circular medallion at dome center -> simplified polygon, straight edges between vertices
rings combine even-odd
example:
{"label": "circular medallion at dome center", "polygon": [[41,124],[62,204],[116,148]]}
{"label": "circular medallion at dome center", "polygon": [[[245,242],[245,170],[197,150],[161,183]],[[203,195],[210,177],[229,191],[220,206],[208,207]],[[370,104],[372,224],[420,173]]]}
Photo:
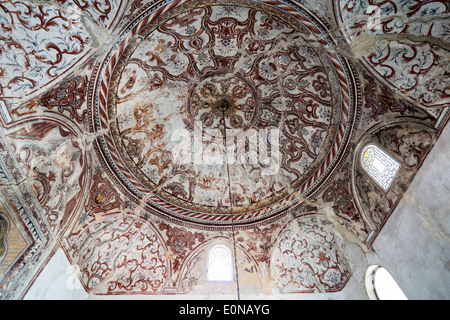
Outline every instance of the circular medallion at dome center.
{"label": "circular medallion at dome center", "polygon": [[201,123],[202,127],[221,130],[232,129],[238,129],[245,130],[249,128],[257,118],[259,109],[259,96],[253,84],[238,73],[236,74],[224,71],[207,75],[197,83],[193,84],[189,96],[187,106],[187,113],[190,119],[194,122]]}

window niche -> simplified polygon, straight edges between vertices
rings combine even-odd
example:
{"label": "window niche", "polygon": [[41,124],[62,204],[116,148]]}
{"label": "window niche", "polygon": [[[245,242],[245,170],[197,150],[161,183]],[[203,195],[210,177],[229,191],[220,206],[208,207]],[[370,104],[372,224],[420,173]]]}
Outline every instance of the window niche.
{"label": "window niche", "polygon": [[361,157],[361,164],[364,170],[377,185],[383,189],[386,193],[390,188],[393,182],[397,176],[399,171],[402,165],[397,161],[385,151],[374,144],[369,144],[362,150]]}
{"label": "window niche", "polygon": [[214,282],[229,282],[233,281],[233,268],[232,255],[231,251],[227,246],[220,244],[221,245],[216,245],[211,248],[208,255],[207,270],[207,281]]}

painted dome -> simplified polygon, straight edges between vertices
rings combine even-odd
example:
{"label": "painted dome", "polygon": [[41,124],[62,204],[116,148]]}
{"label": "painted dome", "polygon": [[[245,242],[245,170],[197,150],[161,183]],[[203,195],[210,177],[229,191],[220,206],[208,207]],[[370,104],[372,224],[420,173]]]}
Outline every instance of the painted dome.
{"label": "painted dome", "polygon": [[95,127],[101,138],[100,149],[114,176],[135,201],[143,201],[153,213],[211,227],[228,227],[231,223],[246,224],[275,217],[294,204],[292,194],[297,193],[307,195],[319,186],[344,151],[355,112],[356,97],[348,90],[353,80],[351,71],[337,52],[332,50],[333,40],[326,35],[326,25],[313,16],[296,8],[249,1],[219,1],[207,2],[190,1],[169,7],[163,6],[155,13],[137,17],[110,55],[98,81],[99,97],[95,106]]}

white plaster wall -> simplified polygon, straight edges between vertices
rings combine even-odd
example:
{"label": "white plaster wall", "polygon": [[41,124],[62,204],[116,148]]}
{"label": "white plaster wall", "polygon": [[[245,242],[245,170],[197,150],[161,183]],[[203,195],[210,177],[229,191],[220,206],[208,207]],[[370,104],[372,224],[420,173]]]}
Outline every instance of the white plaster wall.
{"label": "white plaster wall", "polygon": [[76,275],[76,269],[71,266],[62,249],[58,249],[57,251],[39,275],[25,296],[23,300],[86,300],[88,295],[82,286]]}
{"label": "white plaster wall", "polygon": [[450,171],[448,167],[450,163],[450,126],[447,125],[438,141],[421,167],[401,202],[389,219],[374,243],[374,252],[368,255],[368,262],[383,266],[390,272],[405,294],[410,299],[450,299],[450,250],[449,246],[450,232],[450,222],[449,218],[450,206]]}

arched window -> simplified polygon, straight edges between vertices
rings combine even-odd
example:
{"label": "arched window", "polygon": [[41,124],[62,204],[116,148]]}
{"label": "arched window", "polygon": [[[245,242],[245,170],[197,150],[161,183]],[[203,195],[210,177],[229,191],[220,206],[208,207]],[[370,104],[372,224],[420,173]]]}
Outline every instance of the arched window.
{"label": "arched window", "polygon": [[228,281],[233,281],[233,267],[231,250],[224,245],[216,245],[209,251],[207,271],[207,281],[221,281],[223,282]]}
{"label": "arched window", "polygon": [[383,150],[374,144],[370,144],[364,148],[362,152],[361,163],[363,168],[369,175],[384,191],[388,191],[399,171],[401,166],[399,162],[398,162],[387,153]]}
{"label": "arched window", "polygon": [[407,300],[407,298],[401,289],[391,275],[385,268],[378,266],[370,266],[367,270],[365,282],[367,293],[371,300]]}

